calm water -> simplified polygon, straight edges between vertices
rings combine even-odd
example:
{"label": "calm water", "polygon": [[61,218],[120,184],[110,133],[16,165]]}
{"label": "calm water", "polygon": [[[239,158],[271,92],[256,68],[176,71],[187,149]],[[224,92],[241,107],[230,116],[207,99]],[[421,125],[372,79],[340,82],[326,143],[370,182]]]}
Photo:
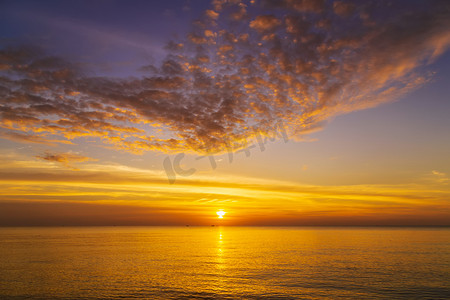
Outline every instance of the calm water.
{"label": "calm water", "polygon": [[0,299],[28,298],[39,299],[143,299],[340,299],[450,299],[450,229],[366,229],[362,228],[342,229],[319,228],[243,227],[98,227],[94,228],[0,228]]}

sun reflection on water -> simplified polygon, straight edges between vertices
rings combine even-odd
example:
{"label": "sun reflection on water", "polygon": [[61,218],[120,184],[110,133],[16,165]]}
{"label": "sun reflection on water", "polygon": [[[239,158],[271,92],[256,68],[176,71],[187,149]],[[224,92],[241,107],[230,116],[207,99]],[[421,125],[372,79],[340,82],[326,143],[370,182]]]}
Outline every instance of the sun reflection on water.
{"label": "sun reflection on water", "polygon": [[223,270],[225,268],[224,259],[224,252],[223,245],[224,247],[223,233],[222,229],[219,229],[219,233],[217,243],[217,257],[216,261],[217,263],[217,267],[219,270]]}

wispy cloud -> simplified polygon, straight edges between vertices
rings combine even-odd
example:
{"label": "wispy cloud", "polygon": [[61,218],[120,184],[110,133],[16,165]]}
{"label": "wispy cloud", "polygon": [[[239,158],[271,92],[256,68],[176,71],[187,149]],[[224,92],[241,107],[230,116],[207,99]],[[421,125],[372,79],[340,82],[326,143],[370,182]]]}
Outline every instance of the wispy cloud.
{"label": "wispy cloud", "polygon": [[436,181],[439,183],[444,184],[448,184],[450,181],[450,180],[445,173],[434,170],[431,173]]}
{"label": "wispy cloud", "polygon": [[72,165],[74,163],[91,161],[95,161],[95,159],[77,154],[75,153],[58,153],[44,152],[46,153],[36,156],[36,157],[43,160],[51,162],[55,162],[60,163],[67,167],[74,168]]}
{"label": "wispy cloud", "polygon": [[328,120],[336,115],[370,107],[395,99],[428,81],[429,77],[421,68],[446,50],[450,43],[450,21],[445,1],[428,1],[408,5],[408,11],[395,5],[386,8],[384,2],[332,1],[267,1],[248,6],[241,1],[214,1],[212,7],[194,25],[194,29],[182,40],[169,43],[167,56],[160,66],[144,66],[145,75],[128,78],[90,77],[66,60],[48,56],[31,48],[5,48],[0,51],[0,95],[2,102],[0,109],[1,127],[9,133],[2,135],[7,138],[33,141],[32,136],[51,135],[67,142],[80,138],[92,138],[116,148],[131,152],[154,151],[184,151],[205,152],[224,151],[233,143],[253,138],[256,130],[268,133],[279,120],[283,121],[291,137],[298,138],[312,131],[321,129]]}

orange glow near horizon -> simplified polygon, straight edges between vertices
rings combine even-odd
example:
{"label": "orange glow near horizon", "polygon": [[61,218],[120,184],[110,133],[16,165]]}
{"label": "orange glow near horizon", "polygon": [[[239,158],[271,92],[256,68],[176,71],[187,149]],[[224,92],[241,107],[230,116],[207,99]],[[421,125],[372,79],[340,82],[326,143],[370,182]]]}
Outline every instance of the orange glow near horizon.
{"label": "orange glow near horizon", "polygon": [[[450,196],[444,175],[432,173],[421,182],[413,184],[398,184],[310,185],[248,177],[219,174],[210,177],[197,175],[178,180],[175,185],[169,185],[163,175],[129,167],[85,162],[82,169],[74,172],[49,163],[11,157],[2,161],[0,168],[0,196],[3,200],[0,204],[0,225],[58,225],[63,224],[82,225],[211,225],[211,211],[221,220],[221,225],[427,225],[445,225],[450,218],[450,210],[447,200]],[[233,216],[227,216],[231,210]]]}

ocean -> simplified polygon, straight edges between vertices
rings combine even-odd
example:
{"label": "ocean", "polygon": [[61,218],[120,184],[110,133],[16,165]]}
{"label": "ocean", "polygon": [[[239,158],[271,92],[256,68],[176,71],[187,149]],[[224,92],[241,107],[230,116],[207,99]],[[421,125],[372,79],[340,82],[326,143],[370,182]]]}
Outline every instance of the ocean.
{"label": "ocean", "polygon": [[344,228],[310,227],[36,227],[22,228],[0,228],[0,299],[289,299],[450,299],[450,228]]}

